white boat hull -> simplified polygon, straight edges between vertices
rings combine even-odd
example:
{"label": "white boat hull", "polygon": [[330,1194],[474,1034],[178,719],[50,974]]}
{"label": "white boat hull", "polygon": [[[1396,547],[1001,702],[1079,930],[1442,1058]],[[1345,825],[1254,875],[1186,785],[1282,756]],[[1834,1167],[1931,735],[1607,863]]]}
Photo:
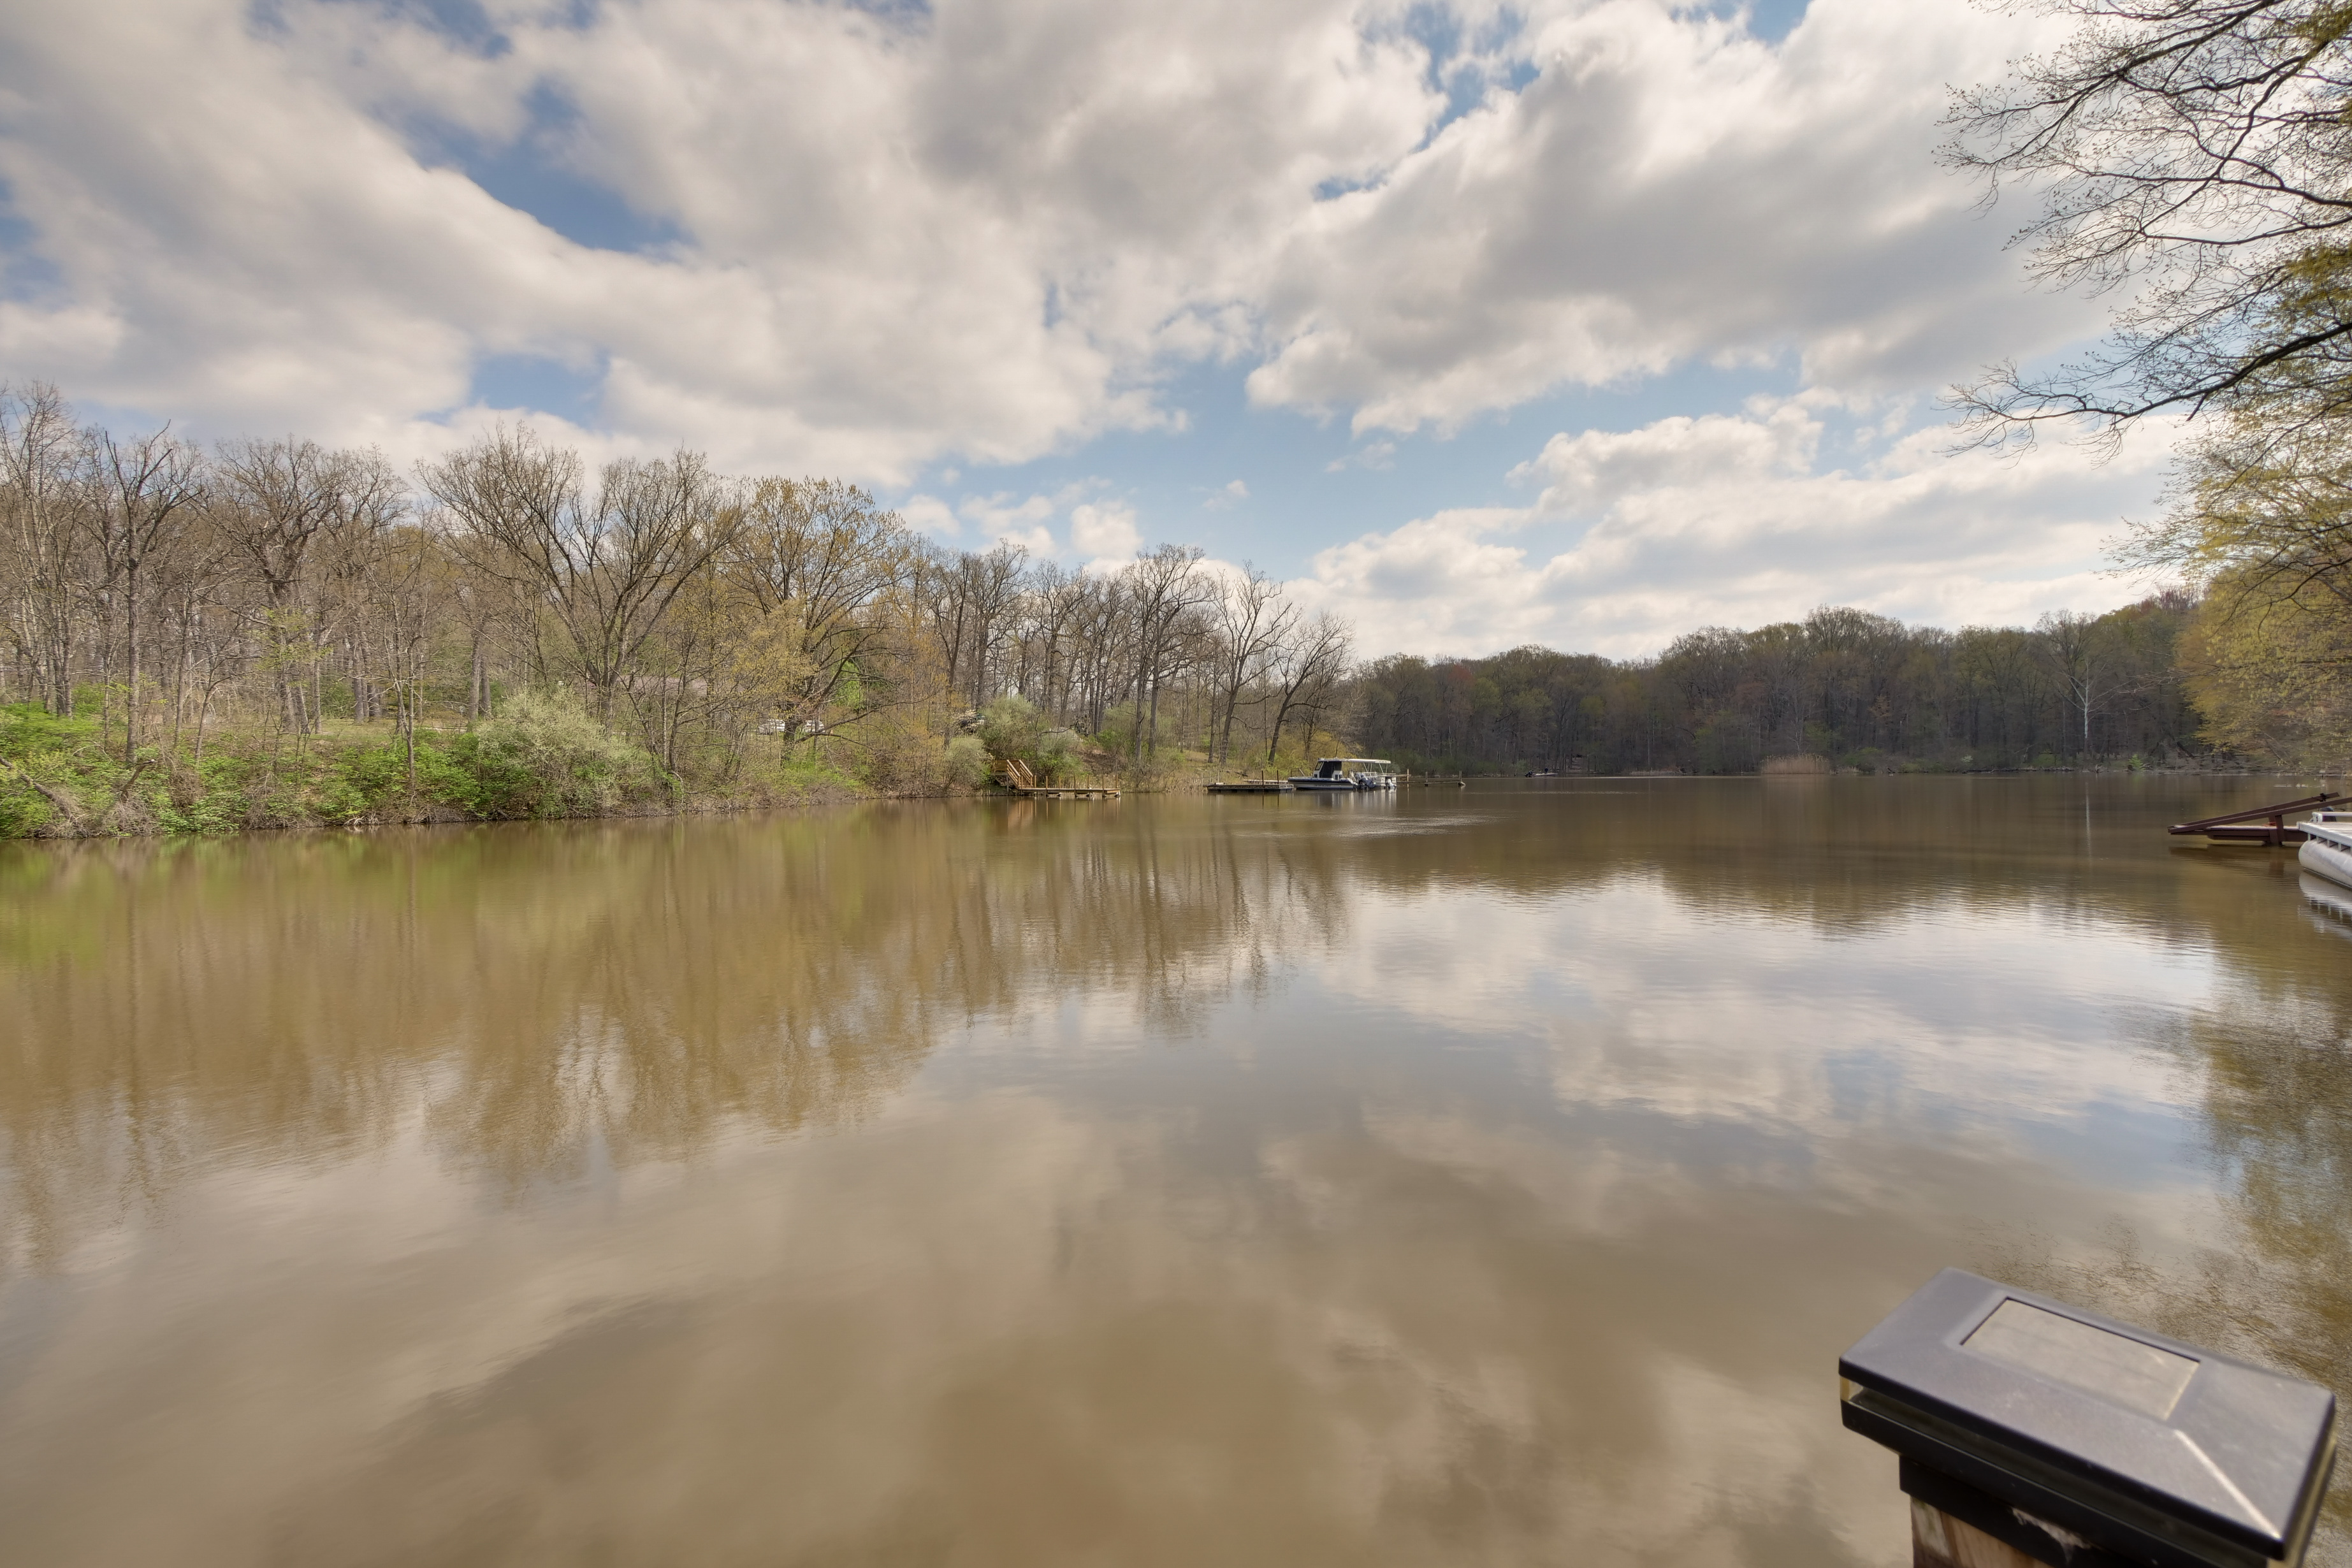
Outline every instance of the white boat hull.
{"label": "white boat hull", "polygon": [[1361,758],[1323,758],[1316,773],[1292,776],[1288,783],[1300,791],[1356,792],[1395,788],[1395,776],[1391,770],[1393,765],[1385,759]]}
{"label": "white boat hull", "polygon": [[2298,848],[2298,862],[2304,869],[2344,887],[2352,888],[2352,834],[2324,833],[2309,824],[2305,826],[2306,839]]}

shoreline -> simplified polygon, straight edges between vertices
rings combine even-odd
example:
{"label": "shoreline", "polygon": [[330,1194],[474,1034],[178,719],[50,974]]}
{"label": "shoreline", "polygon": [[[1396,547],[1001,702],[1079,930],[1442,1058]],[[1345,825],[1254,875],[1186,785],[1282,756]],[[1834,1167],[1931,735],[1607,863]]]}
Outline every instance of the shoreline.
{"label": "shoreline", "polygon": [[[933,801],[1019,801],[1024,796],[1001,788],[950,785],[932,789],[888,790],[835,775],[827,780],[794,780],[792,786],[730,795],[694,793],[677,802],[648,798],[615,801],[599,810],[478,814],[441,800],[338,815],[285,810],[255,814],[243,822],[193,824],[152,798],[132,794],[90,814],[87,802],[76,804],[83,821],[48,819],[28,830],[0,831],[0,843],[79,843],[101,840],[219,840],[252,834],[302,832],[355,832],[383,828],[608,821],[639,821],[836,807],[862,804]],[[2091,766],[1998,769],[1914,769],[1883,772],[1696,773],[1647,772],[1546,776],[1541,783],[1754,780],[1781,784],[1842,778],[2026,778],[2066,774],[2183,779],[2332,779],[2332,774],[2268,768]],[[1123,796],[1205,794],[1215,771],[1188,767],[1161,775],[1117,784]],[[1445,782],[1534,783],[1529,774],[1501,773],[1446,775]],[[0,785],[36,783],[0,758]]]}

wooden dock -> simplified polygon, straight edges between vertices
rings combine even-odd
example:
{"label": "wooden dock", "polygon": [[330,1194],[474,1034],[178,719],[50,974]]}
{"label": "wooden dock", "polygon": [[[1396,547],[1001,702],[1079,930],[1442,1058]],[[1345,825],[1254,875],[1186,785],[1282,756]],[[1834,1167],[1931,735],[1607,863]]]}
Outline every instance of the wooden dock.
{"label": "wooden dock", "polygon": [[2173,826],[2167,830],[2172,836],[2203,835],[2211,841],[2261,844],[2274,847],[2303,844],[2308,836],[2283,820],[2288,812],[2341,806],[2346,796],[2324,792],[2306,797]]}
{"label": "wooden dock", "polygon": [[1271,794],[1292,793],[1294,788],[1286,780],[1273,779],[1251,779],[1236,781],[1219,780],[1208,784],[1205,787],[1210,793],[1238,794]]}
{"label": "wooden dock", "polygon": [[1008,759],[996,765],[996,780],[1001,787],[1024,798],[1066,799],[1111,799],[1119,797],[1120,792],[1116,786],[1041,784],[1028,766],[1018,759]]}

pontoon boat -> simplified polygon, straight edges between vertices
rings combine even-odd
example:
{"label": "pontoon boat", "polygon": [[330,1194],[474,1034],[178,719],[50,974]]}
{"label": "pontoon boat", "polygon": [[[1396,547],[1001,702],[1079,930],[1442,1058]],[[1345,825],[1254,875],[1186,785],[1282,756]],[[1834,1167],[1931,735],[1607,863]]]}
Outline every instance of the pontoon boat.
{"label": "pontoon boat", "polygon": [[2352,887],[2352,809],[2326,808],[2316,811],[2300,826],[2305,837],[2297,853],[2302,868],[2343,886]]}
{"label": "pontoon boat", "polygon": [[1363,758],[1323,758],[1315,774],[1293,775],[1289,781],[1296,789],[1338,791],[1384,790],[1396,788],[1397,780],[1392,763],[1385,759]]}

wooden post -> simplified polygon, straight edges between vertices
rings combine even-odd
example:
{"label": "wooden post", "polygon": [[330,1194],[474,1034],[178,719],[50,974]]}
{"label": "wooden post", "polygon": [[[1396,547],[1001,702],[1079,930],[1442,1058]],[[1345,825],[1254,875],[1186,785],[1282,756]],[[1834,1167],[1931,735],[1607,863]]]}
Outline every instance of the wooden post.
{"label": "wooden post", "polygon": [[[1843,1424],[1898,1454],[1897,1481],[1911,1514],[1914,1568],[2125,1568],[2157,1563],[2196,1568],[2267,1562],[2274,1568],[2300,1568],[2332,1469],[2336,1399],[2328,1389],[1954,1268],[1942,1270],[1839,1358]],[[2203,1461],[2197,1472],[2181,1465],[2182,1450]]]}
{"label": "wooden post", "polygon": [[1914,1568],[2042,1568],[2035,1558],[1917,1499],[1910,1499]]}

